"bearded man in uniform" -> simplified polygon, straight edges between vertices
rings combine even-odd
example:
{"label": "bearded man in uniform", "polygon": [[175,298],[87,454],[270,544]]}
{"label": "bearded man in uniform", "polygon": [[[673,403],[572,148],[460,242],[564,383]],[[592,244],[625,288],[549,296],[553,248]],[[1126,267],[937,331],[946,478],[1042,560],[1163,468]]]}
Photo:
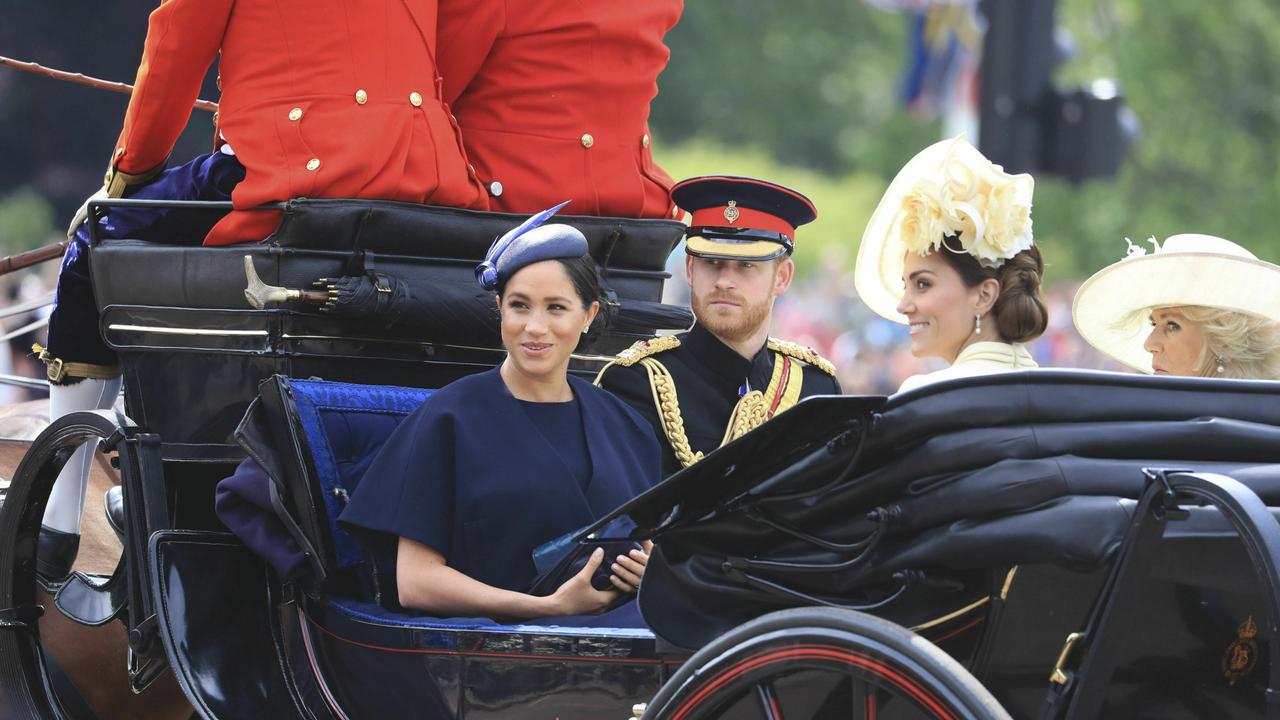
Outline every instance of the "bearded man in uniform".
{"label": "bearded man in uniform", "polygon": [[686,270],[696,322],[688,333],[642,341],[622,353],[599,373],[595,383],[624,399],[653,425],[663,447],[663,469],[666,476],[695,463],[706,454],[749,431],[808,396],[841,393],[832,364],[810,349],[768,336],[774,300],[786,292],[792,280],[796,227],[816,219],[816,209],[806,196],[774,183],[749,178],[710,176],[685,180],[672,188],[673,203],[692,214],[686,242]]}

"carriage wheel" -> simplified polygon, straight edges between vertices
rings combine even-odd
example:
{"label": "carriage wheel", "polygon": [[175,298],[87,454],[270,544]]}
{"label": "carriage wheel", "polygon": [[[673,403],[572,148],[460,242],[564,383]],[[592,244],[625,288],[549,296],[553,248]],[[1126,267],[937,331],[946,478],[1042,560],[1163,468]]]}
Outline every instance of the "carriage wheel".
{"label": "carriage wheel", "polygon": [[825,608],[802,608],[771,613],[733,629],[692,656],[657,693],[643,716],[645,720],[674,720],[760,718],[764,720],[836,720],[844,718],[897,718],[962,719],[1009,718],[1008,714],[966,669],[931,643],[901,626],[863,613]]}
{"label": "carriage wheel", "polygon": [[43,719],[64,717],[69,708],[56,697],[44,660],[37,621],[44,611],[57,612],[37,605],[36,551],[38,534],[47,502],[55,479],[74,451],[82,444],[111,436],[119,427],[105,412],[79,412],[62,417],[47,427],[34,441],[18,465],[0,509],[0,717]]}

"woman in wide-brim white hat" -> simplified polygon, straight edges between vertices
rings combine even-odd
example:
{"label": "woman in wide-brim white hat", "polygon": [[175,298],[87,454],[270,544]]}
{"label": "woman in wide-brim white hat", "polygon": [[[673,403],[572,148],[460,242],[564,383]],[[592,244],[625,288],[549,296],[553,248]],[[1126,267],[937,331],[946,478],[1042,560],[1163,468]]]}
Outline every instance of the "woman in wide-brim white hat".
{"label": "woman in wide-brim white hat", "polygon": [[1043,260],[1033,241],[1030,212],[1034,181],[1029,174],[1008,175],[961,138],[939,142],[921,151],[904,166],[887,189],[864,232],[855,269],[855,286],[863,301],[875,312],[892,321],[909,325],[912,354],[918,357],[940,357],[950,365],[947,369],[906,379],[900,392],[946,379],[1037,367],[1024,345],[1044,332],[1048,314],[1041,291]]}
{"label": "woman in wide-brim white hat", "polygon": [[1101,352],[1130,367],[1148,373],[1187,376],[1280,380],[1280,266],[1262,261],[1240,245],[1219,237],[1197,234],[1182,234],[1169,237],[1150,254],[1130,241],[1126,258],[1097,272],[1080,287],[1073,305],[1073,320],[1084,339]]}

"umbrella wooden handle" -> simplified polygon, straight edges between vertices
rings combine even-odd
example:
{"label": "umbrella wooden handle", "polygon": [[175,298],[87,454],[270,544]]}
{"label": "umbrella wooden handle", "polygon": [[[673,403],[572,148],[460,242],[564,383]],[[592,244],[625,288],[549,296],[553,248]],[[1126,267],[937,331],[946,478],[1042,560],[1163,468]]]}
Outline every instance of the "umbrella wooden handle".
{"label": "umbrella wooden handle", "polygon": [[262,281],[256,270],[251,255],[244,255],[244,264],[247,283],[245,290],[245,296],[250,305],[256,309],[263,309],[270,303],[276,303],[288,301],[298,301],[312,303],[325,303],[330,299],[328,291],[314,290],[301,290],[269,285]]}

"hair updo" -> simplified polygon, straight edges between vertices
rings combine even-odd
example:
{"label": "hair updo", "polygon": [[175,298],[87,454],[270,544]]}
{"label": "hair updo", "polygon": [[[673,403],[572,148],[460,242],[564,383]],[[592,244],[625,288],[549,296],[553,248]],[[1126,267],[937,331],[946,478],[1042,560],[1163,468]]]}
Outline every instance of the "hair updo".
{"label": "hair updo", "polygon": [[1046,330],[1048,323],[1048,312],[1041,288],[1044,264],[1040,250],[1034,246],[1015,255],[998,268],[986,268],[972,255],[958,248],[959,242],[955,236],[948,236],[937,252],[957,271],[966,287],[973,288],[990,278],[999,282],[999,295],[991,311],[1000,340],[1010,343],[1026,343],[1038,337]]}

